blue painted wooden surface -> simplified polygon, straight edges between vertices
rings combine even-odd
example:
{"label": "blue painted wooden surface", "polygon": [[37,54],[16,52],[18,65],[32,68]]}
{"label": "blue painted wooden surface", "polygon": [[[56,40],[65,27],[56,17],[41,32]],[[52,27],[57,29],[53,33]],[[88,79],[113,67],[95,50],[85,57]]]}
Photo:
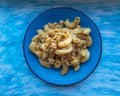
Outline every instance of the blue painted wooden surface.
{"label": "blue painted wooden surface", "polygon": [[[0,96],[91,96],[120,96],[120,0],[93,0],[95,1],[87,0],[84,1],[76,0],[25,0],[0,0]],[[22,45],[23,40],[25,32],[31,21],[40,13],[50,8],[57,7],[59,6],[66,6],[75,8],[80,10],[86,14],[95,22],[99,29],[102,37],[103,46],[102,57],[99,64],[97,68],[91,76],[84,81],[80,83],[70,86],[56,86],[48,84],[38,79],[30,70],[26,64],[23,54]]]}

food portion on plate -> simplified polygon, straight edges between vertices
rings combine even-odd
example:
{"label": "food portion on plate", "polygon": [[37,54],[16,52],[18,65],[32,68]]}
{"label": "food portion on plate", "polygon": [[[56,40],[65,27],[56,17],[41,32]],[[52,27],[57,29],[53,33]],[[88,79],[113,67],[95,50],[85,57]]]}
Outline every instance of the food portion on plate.
{"label": "food portion on plate", "polygon": [[38,29],[37,32],[38,34],[33,37],[29,47],[32,52],[37,56],[41,65],[47,68],[55,67],[56,68],[61,68],[61,74],[64,75],[69,71],[69,67],[72,66],[74,70],[74,71],[78,71],[80,68],[80,64],[85,62],[89,59],[90,55],[90,53],[88,49],[92,44],[92,39],[90,35],[91,29],[89,28],[83,28],[83,27],[79,25],[80,21],[80,17],[76,17],[73,22],[70,22],[69,18],[64,21],[62,20],[61,19],[59,23],[53,22],[55,23],[49,23],[44,26],[43,31],[42,29]]}

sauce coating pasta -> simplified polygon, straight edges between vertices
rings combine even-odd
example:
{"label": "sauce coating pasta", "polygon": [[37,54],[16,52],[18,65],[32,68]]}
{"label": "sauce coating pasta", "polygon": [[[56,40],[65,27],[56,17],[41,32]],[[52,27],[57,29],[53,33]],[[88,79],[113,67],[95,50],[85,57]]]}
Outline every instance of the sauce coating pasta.
{"label": "sauce coating pasta", "polygon": [[91,29],[89,28],[84,28],[79,25],[80,21],[80,17],[77,16],[72,23],[69,19],[64,20],[60,20],[59,24],[55,22],[53,23],[49,23],[45,25],[44,24],[43,30],[41,29],[37,30],[37,32],[38,34],[33,37],[29,47],[32,53],[33,52],[39,59],[39,61],[41,65],[47,68],[55,67],[56,68],[61,68],[61,75],[65,75],[69,71],[69,67],[72,66],[74,71],[78,71],[80,68],[80,64],[85,62],[89,59],[90,55],[90,53],[88,49],[92,44],[92,39],[90,35]]}

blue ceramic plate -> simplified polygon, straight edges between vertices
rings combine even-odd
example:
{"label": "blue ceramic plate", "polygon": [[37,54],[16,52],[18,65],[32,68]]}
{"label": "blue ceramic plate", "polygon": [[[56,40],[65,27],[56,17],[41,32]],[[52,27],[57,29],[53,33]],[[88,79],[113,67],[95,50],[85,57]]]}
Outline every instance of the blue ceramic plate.
{"label": "blue ceramic plate", "polygon": [[[49,83],[55,84],[58,85],[68,85],[77,83],[84,80],[85,79],[93,72],[98,64],[98,63],[100,59],[102,50],[102,46],[101,37],[99,32],[96,26],[90,18],[80,11],[71,8],[59,7],[60,8],[55,8],[48,10],[44,12],[34,19],[28,28],[25,35],[23,45],[23,49],[25,58],[28,65],[32,72],[39,78]],[[71,68],[67,74],[68,75],[63,76],[60,74],[60,70],[54,69],[48,69],[40,65],[38,60],[37,56],[36,56],[29,50],[29,46],[32,38],[33,38],[33,36],[37,34],[36,30],[43,28],[43,26],[49,22],[59,22],[61,19],[64,20],[68,18],[73,21],[76,16],[78,16],[81,18],[80,25],[83,27],[90,27],[92,31],[91,30],[91,34],[90,34],[93,40],[93,44],[92,45],[89,49],[89,50],[91,54],[90,58],[86,63],[82,64],[81,65],[80,70],[76,72],[74,72],[72,68]]]}

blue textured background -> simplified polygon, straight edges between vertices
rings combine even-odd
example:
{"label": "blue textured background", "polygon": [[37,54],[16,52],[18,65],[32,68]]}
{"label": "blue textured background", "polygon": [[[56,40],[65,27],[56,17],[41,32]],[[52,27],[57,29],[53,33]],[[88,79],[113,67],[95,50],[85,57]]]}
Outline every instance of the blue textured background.
{"label": "blue textured background", "polygon": [[[0,0],[0,96],[91,96],[120,96],[120,0],[96,0],[92,1],[88,0],[83,1],[77,0],[42,0]],[[55,86],[47,83],[40,80],[31,72],[26,63],[24,58],[23,53],[22,45],[25,32],[27,28],[33,19],[40,13],[50,8],[56,7],[58,6],[66,6],[75,8],[80,10],[86,14],[95,22],[98,27],[102,37],[103,47],[102,57],[99,63],[99,65],[92,75],[84,81],[80,83],[70,86]]]}

